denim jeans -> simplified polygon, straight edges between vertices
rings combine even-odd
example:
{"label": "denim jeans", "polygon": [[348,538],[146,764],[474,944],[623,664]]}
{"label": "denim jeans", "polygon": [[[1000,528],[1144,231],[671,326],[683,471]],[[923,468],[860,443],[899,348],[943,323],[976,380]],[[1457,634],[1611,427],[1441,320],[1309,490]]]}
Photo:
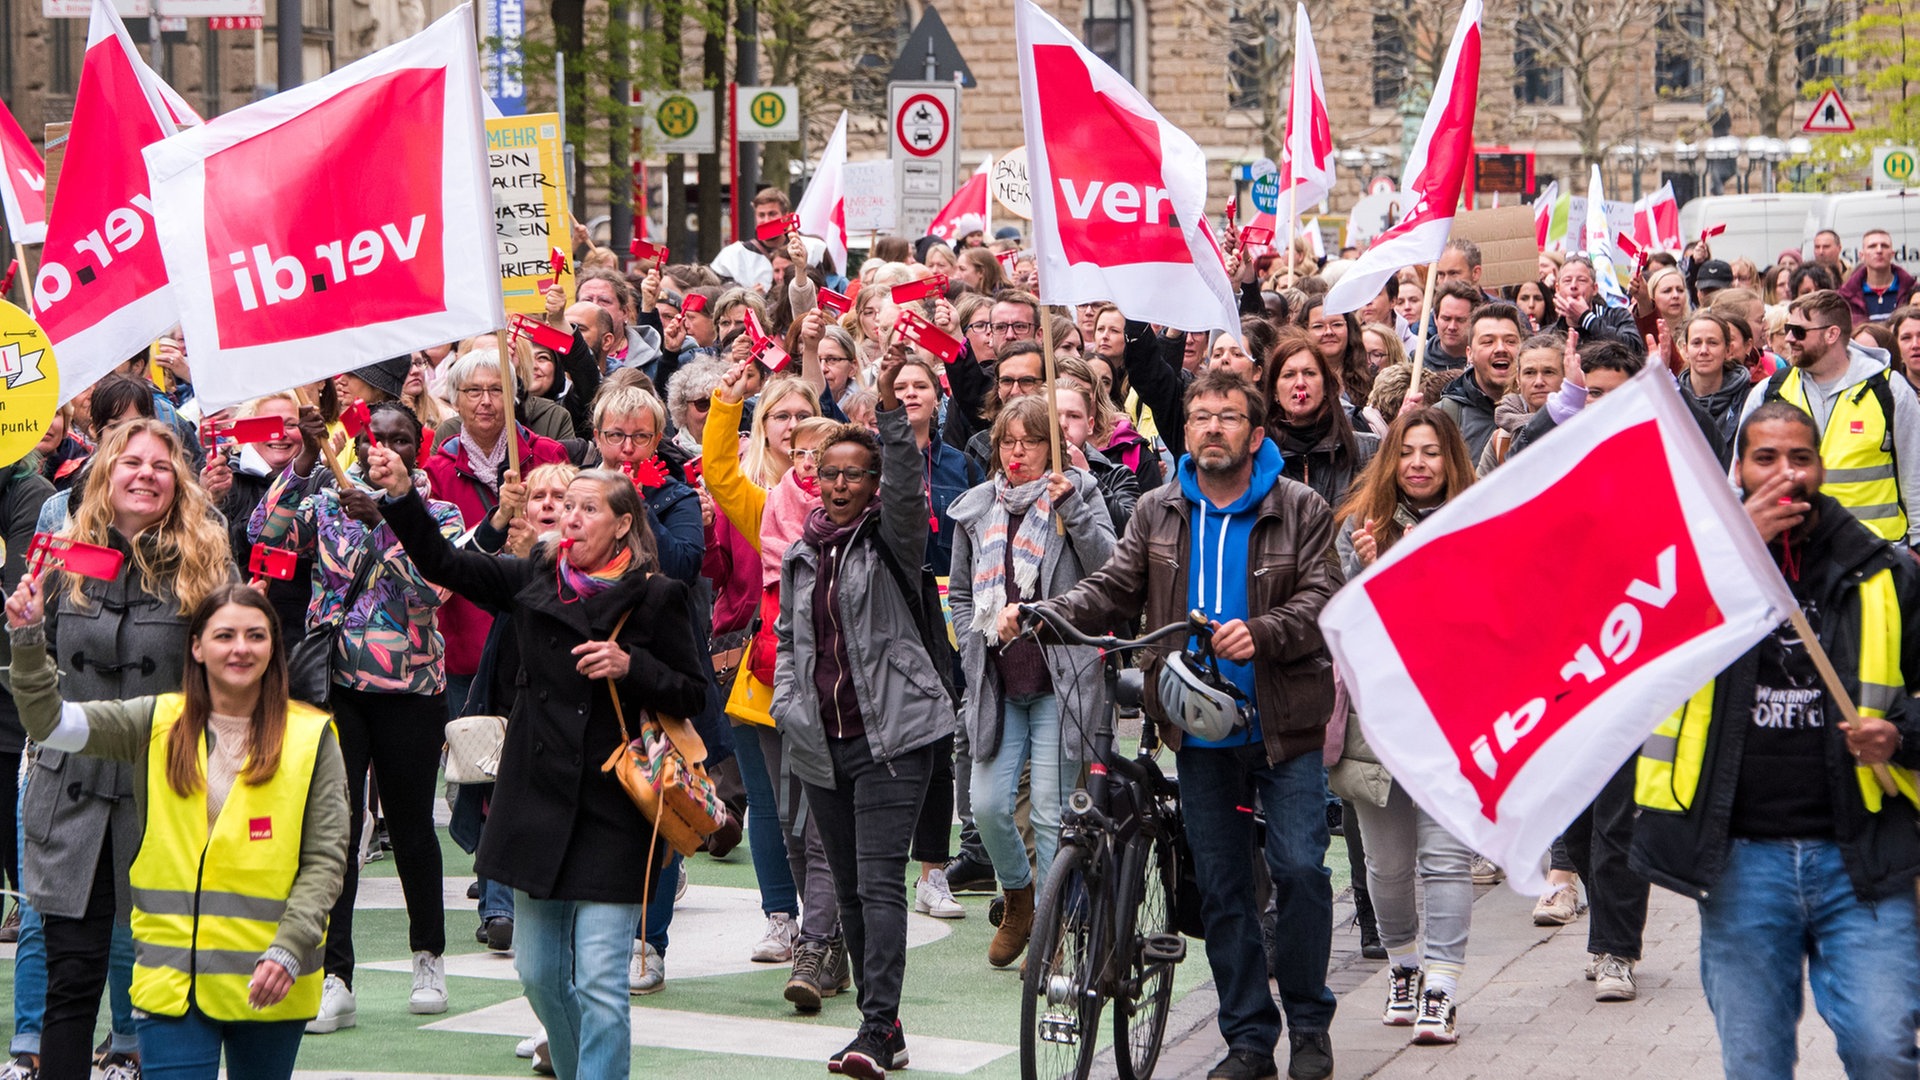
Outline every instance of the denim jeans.
{"label": "denim jeans", "polygon": [[1181,802],[1201,895],[1208,961],[1220,995],[1219,1027],[1228,1047],[1270,1056],[1279,1041],[1281,1014],[1268,990],[1250,851],[1255,840],[1251,807],[1257,802],[1266,815],[1265,863],[1272,880],[1278,931],[1273,970],[1288,1028],[1295,1034],[1327,1032],[1337,1001],[1325,982],[1332,937],[1332,891],[1326,857],[1330,838],[1324,799],[1325,770],[1317,750],[1268,766],[1263,745],[1230,748],[1183,747],[1177,755]]}
{"label": "denim jeans", "polygon": [[787,857],[786,840],[781,826],[773,783],[768,774],[757,732],[736,730],[735,749],[743,784],[747,794],[747,840],[765,914],[785,913],[797,917],[799,913],[798,893]]}
{"label": "denim jeans", "polygon": [[481,894],[478,903],[480,921],[484,924],[486,920],[498,917],[512,918],[515,913],[514,893],[511,888],[501,883],[479,876]]}
{"label": "denim jeans", "polygon": [[217,1080],[224,1048],[228,1075],[266,1080],[291,1077],[305,1026],[305,1021],[225,1022],[210,1019],[191,1004],[185,1016],[177,1018],[144,1016],[137,1021],[142,1075],[150,1080]]}
{"label": "denim jeans", "polygon": [[[13,987],[14,1031],[9,1047],[9,1054],[39,1054],[46,985],[45,949],[39,914],[22,899],[19,901],[21,918],[15,958]],[[25,784],[21,783],[16,794],[16,875],[21,871],[17,860],[23,860],[25,848],[22,816],[19,812],[19,804],[24,797]]]}
{"label": "denim jeans", "polygon": [[1457,975],[1465,960],[1474,896],[1471,874],[1472,851],[1411,800],[1405,789],[1397,783],[1391,786],[1387,805],[1383,808],[1363,799],[1352,804],[1365,842],[1365,875],[1382,945],[1393,955],[1409,951],[1421,934],[1422,917],[1415,896],[1416,871],[1424,889],[1425,961],[1447,966]]}
{"label": "denim jeans", "polygon": [[[1067,793],[1065,786],[1072,771],[1063,759],[1059,697],[1052,693],[1005,700],[1003,728],[996,756],[972,762],[971,793],[976,824],[1003,890],[1014,890],[1034,885],[1035,875],[1044,883],[1058,848],[1061,809]],[[1025,845],[1015,825],[1015,805],[1023,767],[1031,759],[1031,815],[1036,865],[1030,868]]]}
{"label": "denim jeans", "polygon": [[635,940],[645,939],[663,958],[667,953],[669,932],[674,912],[675,895],[681,875],[684,871],[683,858],[675,853],[664,868],[655,876],[648,902],[645,906],[643,922],[635,927]]}
{"label": "denim jeans", "polygon": [[553,1067],[560,1080],[595,1079],[629,1076],[632,1055],[627,962],[643,905],[534,899],[516,889],[515,966],[533,1010],[549,1036]]}
{"label": "denim jeans", "polygon": [[808,804],[813,808],[833,879],[864,1027],[891,1031],[897,1017],[905,966],[908,907],[904,876],[915,828],[927,790],[937,744],[903,752],[884,764],[874,761],[867,738],[829,739],[836,784],[831,789],[806,784]]}
{"label": "denim jeans", "polygon": [[1916,902],[1911,887],[1869,904],[1855,895],[1837,844],[1825,840],[1770,841],[1734,839],[1723,878],[1700,905],[1701,978],[1719,1035],[1725,1074],[1743,1080],[1787,1080],[1795,1074],[1797,1030],[1803,1011],[1802,972],[1805,968],[1818,1011],[1834,1034],[1849,1080],[1912,1080],[1920,1066],[1913,1033],[1920,1022],[1920,932],[1916,931]]}

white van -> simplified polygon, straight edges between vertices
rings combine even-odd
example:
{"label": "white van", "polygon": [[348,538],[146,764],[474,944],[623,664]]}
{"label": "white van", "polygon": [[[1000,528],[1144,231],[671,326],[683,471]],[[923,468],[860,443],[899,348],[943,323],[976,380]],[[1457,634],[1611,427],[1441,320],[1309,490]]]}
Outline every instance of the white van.
{"label": "white van", "polygon": [[1911,270],[1920,269],[1920,189],[1853,192],[1826,196],[1823,204],[1815,213],[1806,234],[1809,244],[1814,233],[1828,228],[1839,234],[1844,258],[1849,265],[1857,264],[1863,234],[1869,229],[1884,229],[1891,234],[1895,249],[1895,261]]}
{"label": "white van", "polygon": [[[1680,207],[1679,220],[1683,241],[1690,244],[1706,228],[1725,223],[1726,231],[1708,241],[1714,258],[1730,261],[1744,256],[1762,270],[1772,265],[1786,248],[1801,248],[1810,241],[1814,229],[1809,226],[1829,196],[1811,192],[1707,196],[1693,199]],[[1857,247],[1858,235],[1850,241]]]}

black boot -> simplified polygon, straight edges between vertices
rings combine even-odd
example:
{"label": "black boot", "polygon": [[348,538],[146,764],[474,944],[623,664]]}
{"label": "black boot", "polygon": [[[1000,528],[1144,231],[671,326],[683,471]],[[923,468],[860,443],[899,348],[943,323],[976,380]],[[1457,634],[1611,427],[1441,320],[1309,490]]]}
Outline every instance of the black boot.
{"label": "black boot", "polygon": [[1360,935],[1362,957],[1374,960],[1386,960],[1389,954],[1381,944],[1370,896],[1363,882],[1356,881],[1353,890],[1356,920]]}

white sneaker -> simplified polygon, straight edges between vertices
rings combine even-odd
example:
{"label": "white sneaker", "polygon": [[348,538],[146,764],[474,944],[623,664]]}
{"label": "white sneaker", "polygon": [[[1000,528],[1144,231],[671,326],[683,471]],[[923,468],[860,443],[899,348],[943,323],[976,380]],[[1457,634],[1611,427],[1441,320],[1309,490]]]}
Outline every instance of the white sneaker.
{"label": "white sneaker", "polygon": [[1456,1023],[1457,1011],[1453,996],[1448,992],[1437,989],[1426,989],[1421,998],[1419,1014],[1415,1022],[1411,1042],[1416,1045],[1450,1045],[1458,1042]]}
{"label": "white sneaker", "polygon": [[794,945],[798,938],[799,928],[793,917],[786,912],[777,912],[767,916],[766,931],[752,951],[751,960],[757,963],[791,963]]}
{"label": "white sneaker", "polygon": [[643,941],[635,941],[629,967],[629,986],[631,994],[644,995],[656,993],[664,988],[665,974],[663,957],[649,944]]}
{"label": "white sneaker", "polygon": [[1600,1002],[1631,1001],[1637,999],[1637,988],[1633,972],[1634,962],[1615,955],[1603,955],[1600,959],[1596,972],[1595,1001]]}
{"label": "white sneaker", "polygon": [[424,951],[418,951],[413,954],[413,982],[409,1005],[409,1013],[427,1015],[447,1012],[448,1004],[444,957]]}
{"label": "white sneaker", "polygon": [[1484,856],[1475,854],[1470,862],[1470,874],[1474,885],[1489,885],[1498,884],[1505,880],[1505,871]]}
{"label": "white sneaker", "polygon": [[966,909],[956,901],[948,887],[944,870],[936,868],[930,871],[927,877],[916,882],[914,912],[942,919],[960,919],[966,916]]}
{"label": "white sneaker", "polygon": [[318,1014],[306,1026],[307,1034],[328,1034],[343,1029],[357,1026],[357,1005],[353,991],[336,975],[327,975],[324,981],[322,998]]}
{"label": "white sneaker", "polygon": [[524,1059],[531,1059],[539,1045],[548,1039],[543,1028],[538,1032],[520,1041],[515,1048],[516,1057]]}

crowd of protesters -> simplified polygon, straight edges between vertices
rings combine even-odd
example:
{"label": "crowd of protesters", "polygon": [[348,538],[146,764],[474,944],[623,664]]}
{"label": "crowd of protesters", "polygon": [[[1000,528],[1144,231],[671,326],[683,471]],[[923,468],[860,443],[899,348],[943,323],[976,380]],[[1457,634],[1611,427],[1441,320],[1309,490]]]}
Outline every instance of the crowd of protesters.
{"label": "crowd of protesters", "polygon": [[[1713,796],[1657,806],[1647,758],[1625,764],[1555,845],[1538,925],[1586,918],[1596,1001],[1633,1000],[1650,881],[1702,899],[1704,977],[1731,1076],[1790,1075],[1798,1014],[1753,984],[1797,979],[1810,941],[1816,994],[1855,1075],[1912,1075],[1920,967],[1867,959],[1914,955],[1915,806],[1867,797],[1847,766],[1916,758],[1909,749],[1914,564],[1897,551],[1920,536],[1920,309],[1886,232],[1868,231],[1850,268],[1833,236],[1766,267],[1715,259],[1705,243],[1630,269],[1613,304],[1586,255],[1542,254],[1537,279],[1493,289],[1474,244],[1455,240],[1431,270],[1411,268],[1350,314],[1323,302],[1350,261],[1228,247],[1241,325],[1197,334],[1132,321],[1111,304],[1047,307],[1016,229],[1007,236],[876,240],[851,274],[802,235],[730,245],[710,265],[633,263],[578,236],[576,287],[549,289],[539,314],[568,344],[489,336],[379,361],[243,405],[231,415],[278,419],[280,435],[234,445],[193,398],[191,342],[164,339],[63,406],[37,452],[0,476],[12,693],[0,696],[0,774],[15,778],[6,878],[22,895],[0,932],[17,943],[10,1080],[206,1076],[289,1077],[302,1038],[356,1028],[354,911],[363,863],[392,858],[405,901],[415,1014],[450,1008],[442,856],[434,816],[449,720],[507,717],[494,782],[457,785],[450,835],[475,856],[473,938],[513,959],[542,1030],[520,1046],[537,1071],[590,1079],[629,1074],[629,997],[666,988],[674,908],[695,863],[666,846],[607,765],[641,716],[690,720],[726,810],[701,849],[721,857],[745,840],[765,917],[748,959],[789,970],[781,998],[802,1014],[838,1010],[856,1035],[828,1069],[877,1080],[910,1060],[901,1000],[909,916],[968,917],[955,893],[998,892],[988,966],[1022,960],[1069,796],[1081,783],[1107,702],[1091,651],[1021,634],[1020,605],[1042,604],[1089,633],[1207,613],[1220,674],[1244,705],[1224,738],[1181,731],[1182,679],[1149,658],[1146,713],[1173,747],[1227,1055],[1208,1076],[1244,1080],[1289,1077],[1333,1075],[1329,838],[1342,836],[1364,955],[1390,965],[1383,1019],[1421,1044],[1454,1043],[1475,889],[1501,876],[1398,786],[1334,675],[1315,619],[1330,597],[1453,499],[1647,368],[1666,368],[1822,635],[1878,720],[1841,731],[1786,630],[1763,643],[1687,707],[1741,720],[1680,762]],[[26,564],[35,533],[56,533],[124,556],[111,580]],[[908,314],[958,341],[945,361],[898,333]],[[322,693],[302,688],[293,656],[318,637]],[[769,188],[752,201],[762,223],[788,214],[787,196]],[[938,276],[927,296],[895,303],[893,289]],[[262,574],[261,550],[285,551],[291,573]],[[112,1034],[92,1045],[103,990]]]}

